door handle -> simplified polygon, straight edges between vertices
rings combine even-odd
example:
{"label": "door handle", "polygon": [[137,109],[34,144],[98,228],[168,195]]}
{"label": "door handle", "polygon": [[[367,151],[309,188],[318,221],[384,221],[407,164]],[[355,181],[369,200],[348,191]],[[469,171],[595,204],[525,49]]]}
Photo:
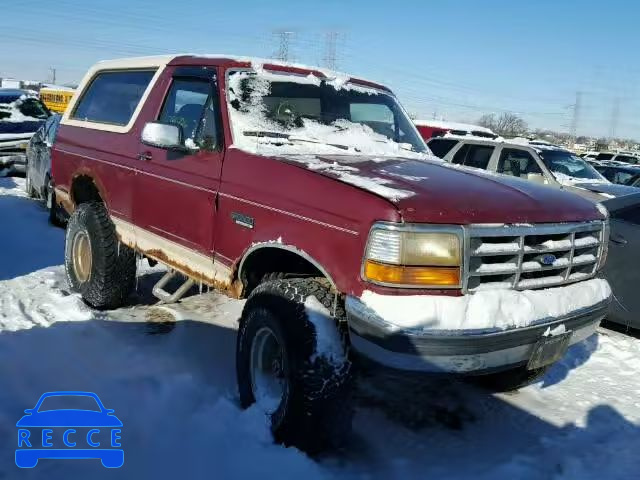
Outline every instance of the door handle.
{"label": "door handle", "polygon": [[149,152],[142,152],[137,155],[138,160],[145,161],[150,161],[152,158],[152,154]]}
{"label": "door handle", "polygon": [[612,233],[610,237],[610,241],[616,244],[621,245],[625,245],[629,242],[621,235],[616,233]]}

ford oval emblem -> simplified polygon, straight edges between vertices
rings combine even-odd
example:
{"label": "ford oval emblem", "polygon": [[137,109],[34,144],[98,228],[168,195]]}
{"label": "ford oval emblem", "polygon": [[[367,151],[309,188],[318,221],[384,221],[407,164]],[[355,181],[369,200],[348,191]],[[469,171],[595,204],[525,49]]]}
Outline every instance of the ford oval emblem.
{"label": "ford oval emblem", "polygon": [[553,265],[556,260],[556,256],[552,254],[545,254],[540,257],[540,263],[541,263],[546,266]]}

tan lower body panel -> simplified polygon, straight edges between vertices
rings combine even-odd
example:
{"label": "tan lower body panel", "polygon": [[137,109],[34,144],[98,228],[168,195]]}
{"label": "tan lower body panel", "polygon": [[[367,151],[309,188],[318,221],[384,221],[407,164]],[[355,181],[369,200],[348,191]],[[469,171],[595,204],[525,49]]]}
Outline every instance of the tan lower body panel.
{"label": "tan lower body panel", "polygon": [[174,269],[195,280],[219,289],[228,291],[230,295],[237,297],[242,293],[233,287],[233,273],[232,269],[211,257],[197,252],[149,231],[138,227],[126,221],[112,216],[111,218],[115,225],[117,235],[122,243],[147,256]]}

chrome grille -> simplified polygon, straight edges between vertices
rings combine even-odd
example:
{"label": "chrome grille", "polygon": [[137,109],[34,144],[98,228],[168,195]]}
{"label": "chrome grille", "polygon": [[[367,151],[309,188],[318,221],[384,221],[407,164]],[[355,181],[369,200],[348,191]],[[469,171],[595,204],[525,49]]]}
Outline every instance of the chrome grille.
{"label": "chrome grille", "polygon": [[465,289],[470,292],[491,288],[534,289],[555,286],[578,281],[591,277],[596,273],[600,260],[606,249],[606,224],[602,222],[520,225],[492,226],[476,225],[468,227],[466,238],[467,243],[465,263]]}

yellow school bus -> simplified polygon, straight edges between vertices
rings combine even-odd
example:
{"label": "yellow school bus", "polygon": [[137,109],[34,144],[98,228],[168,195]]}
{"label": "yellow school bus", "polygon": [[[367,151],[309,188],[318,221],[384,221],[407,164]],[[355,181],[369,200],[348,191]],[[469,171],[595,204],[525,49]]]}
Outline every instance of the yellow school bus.
{"label": "yellow school bus", "polygon": [[63,114],[72,98],[75,92],[73,89],[62,87],[64,88],[45,87],[40,90],[40,98],[45,105],[53,112]]}

